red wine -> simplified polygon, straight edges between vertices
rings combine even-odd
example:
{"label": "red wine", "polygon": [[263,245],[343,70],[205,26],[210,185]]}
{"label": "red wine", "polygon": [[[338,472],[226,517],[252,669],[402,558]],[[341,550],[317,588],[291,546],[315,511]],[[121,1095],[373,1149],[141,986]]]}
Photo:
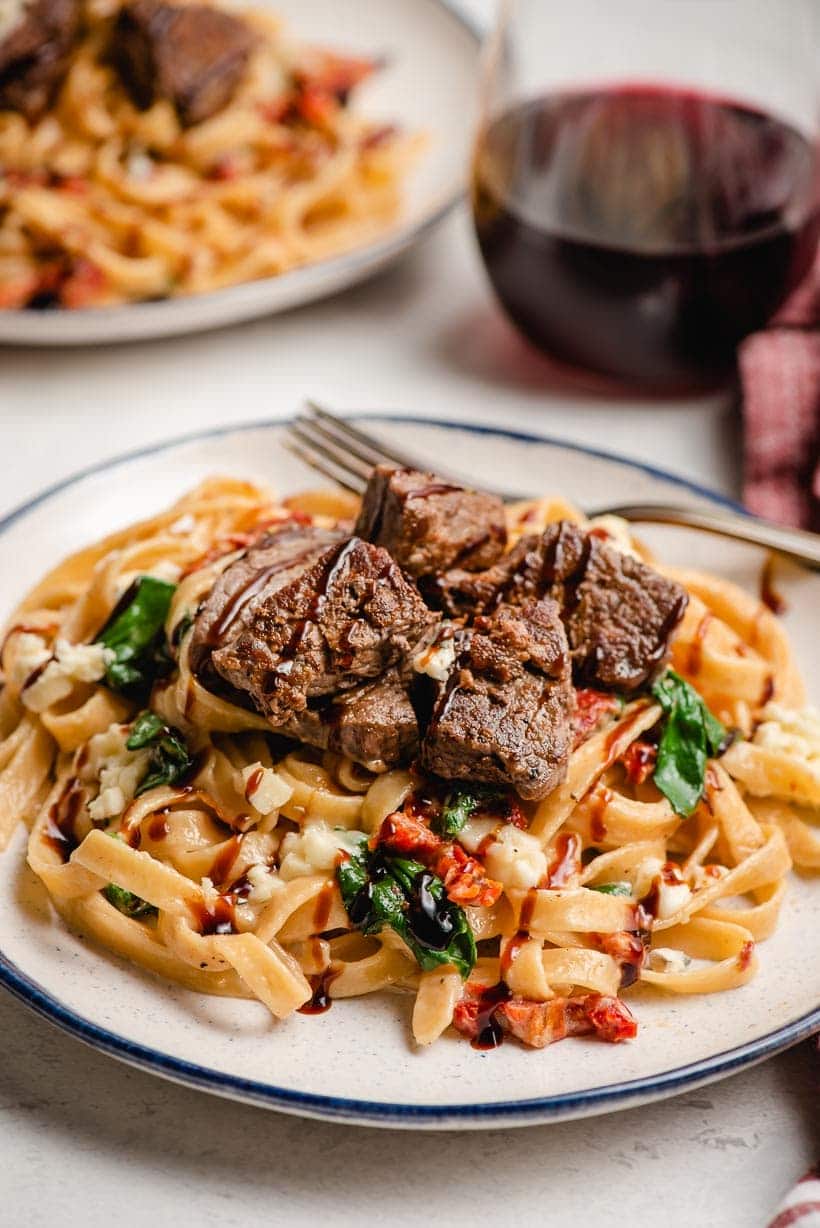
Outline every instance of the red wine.
{"label": "red wine", "polygon": [[815,147],[800,133],[777,119],[734,102],[676,89],[629,85],[607,90],[556,94],[522,104],[492,123],[479,141],[474,164],[473,206],[479,243],[495,292],[511,318],[536,345],[565,361],[660,390],[714,384],[730,374],[738,341],[767,322],[810,265],[820,232]]}

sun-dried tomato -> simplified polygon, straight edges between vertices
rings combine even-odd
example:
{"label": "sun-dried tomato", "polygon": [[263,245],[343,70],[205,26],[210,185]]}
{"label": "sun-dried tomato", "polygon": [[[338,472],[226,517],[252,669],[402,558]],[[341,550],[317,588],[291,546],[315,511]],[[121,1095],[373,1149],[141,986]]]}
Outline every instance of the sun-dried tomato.
{"label": "sun-dried tomato", "polygon": [[495,1017],[504,1028],[530,1047],[542,1048],[567,1036],[582,1035],[594,1032],[603,1040],[614,1043],[633,1038],[637,1032],[637,1024],[627,1007],[617,998],[594,994],[567,998],[554,998],[544,1002],[535,1002],[520,998],[512,998],[496,1007]]}
{"label": "sun-dried tomato", "polygon": [[635,784],[642,784],[651,776],[654,770],[657,758],[657,747],[646,741],[640,739],[630,744],[622,758],[628,779]]}
{"label": "sun-dried tomato", "polygon": [[597,944],[601,950],[617,961],[621,968],[621,988],[627,988],[638,980],[640,970],[644,963],[646,953],[645,932],[623,930],[608,934],[597,935]]}
{"label": "sun-dried tomato", "polygon": [[404,856],[410,856],[426,863],[427,858],[436,855],[444,842],[424,822],[412,815],[397,811],[384,819],[375,838],[371,840],[371,847],[380,846],[389,852]]}
{"label": "sun-dried tomato", "polygon": [[575,710],[573,716],[574,746],[576,748],[584,742],[595,730],[606,715],[617,713],[620,709],[620,702],[614,695],[591,688],[581,688],[576,691]]}
{"label": "sun-dried tomato", "polygon": [[502,891],[502,885],[489,878],[481,862],[467,854],[461,846],[453,842],[444,840],[433,832],[426,823],[414,815],[399,811],[385,818],[375,838],[371,840],[371,846],[384,848],[387,852],[416,859],[443,880],[449,900],[462,905],[490,906],[498,900]]}
{"label": "sun-dried tomato", "polygon": [[601,1039],[611,1043],[618,1043],[628,1039],[633,1039],[637,1034],[637,1022],[625,1004],[618,998],[605,995],[587,995],[585,1011],[594,1030]]}
{"label": "sun-dried tomato", "polygon": [[575,1027],[575,1022],[567,1008],[567,998],[554,998],[542,1003],[516,997],[504,1003],[497,1009],[496,1016],[503,1029],[531,1048],[544,1048],[570,1034],[591,1030],[590,1025],[584,1021],[584,1026]]}
{"label": "sun-dried tomato", "polygon": [[93,262],[79,258],[59,287],[59,298],[63,306],[70,308],[80,308],[92,305],[100,301],[101,294],[106,284],[106,277],[102,270]]}
{"label": "sun-dried tomato", "polygon": [[309,65],[298,69],[295,75],[297,86],[303,89],[309,88],[327,95],[344,104],[352,89],[374,73],[378,66],[378,62],[372,59],[338,55],[328,51],[312,54]]}
{"label": "sun-dried tomato", "polygon": [[451,842],[446,842],[435,857],[431,868],[443,881],[449,899],[456,904],[489,907],[496,903],[502,892],[502,885],[488,876],[484,867],[476,858],[469,856],[461,846]]}
{"label": "sun-dried tomato", "polygon": [[321,88],[307,82],[299,88],[296,95],[294,105],[299,117],[307,123],[316,127],[325,127],[331,123],[339,110],[340,103],[334,95]]}
{"label": "sun-dried tomato", "polygon": [[453,1026],[463,1035],[469,1038],[477,1048],[494,1048],[502,1042],[504,1029],[499,1014],[499,1008],[511,998],[511,992],[506,985],[501,982],[490,986],[468,982],[464,987],[461,999],[455,1006],[453,1016]]}

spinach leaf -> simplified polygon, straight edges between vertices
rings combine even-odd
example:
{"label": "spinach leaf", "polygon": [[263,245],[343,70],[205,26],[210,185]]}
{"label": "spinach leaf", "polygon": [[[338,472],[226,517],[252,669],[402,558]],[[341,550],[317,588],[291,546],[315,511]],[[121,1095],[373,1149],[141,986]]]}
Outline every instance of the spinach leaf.
{"label": "spinach leaf", "polygon": [[[368,879],[368,870],[367,866],[368,850],[367,841],[363,839],[358,849],[341,862],[337,868],[337,877],[343,901],[351,919],[355,924],[359,924],[359,917],[354,917],[352,909],[354,900],[365,891]],[[362,904],[366,902],[363,895]]]}
{"label": "spinach leaf", "polygon": [[722,724],[710,713],[703,700],[694,688],[672,670],[668,670],[652,687],[652,693],[663,709],[664,719],[653,778],[658,788],[667,798],[677,814],[687,818],[693,813],[703,794],[707,759],[719,753],[727,738],[727,732]]}
{"label": "spinach leaf", "polygon": [[123,596],[96,640],[112,650],[114,657],[106,669],[106,682],[110,688],[133,697],[145,697],[156,679],[169,672],[173,664],[167,650],[164,633],[164,625],[176,586],[146,574],[140,577]]}
{"label": "spinach leaf", "polygon": [[453,964],[465,980],[476,962],[475,940],[464,910],[449,900],[443,882],[420,863],[409,859],[387,856],[379,850],[371,851],[364,840],[358,849],[338,866],[337,875],[342,897],[352,923],[365,934],[376,934],[386,926],[393,929],[406,943],[422,969],[428,971],[445,964]]}
{"label": "spinach leaf", "polygon": [[632,897],[632,888],[630,883],[622,881],[615,882],[598,884],[590,887],[590,889],[604,894],[615,896]]}
{"label": "spinach leaf", "polygon": [[157,914],[157,909],[133,893],[120,887],[113,883],[109,883],[103,890],[103,894],[110,903],[122,913],[127,916],[136,919],[143,918]]}
{"label": "spinach leaf", "polygon": [[160,716],[146,709],[132,722],[131,731],[126,743],[127,749],[132,750],[142,749],[148,746],[160,736],[166,728],[165,723]]}
{"label": "spinach leaf", "polygon": [[479,808],[486,799],[498,795],[497,791],[475,784],[469,785],[458,785],[451,789],[444,802],[440,814],[431,821],[431,828],[438,834],[444,836],[456,836],[464,827],[475,810]]}
{"label": "spinach leaf", "polygon": [[157,786],[174,784],[184,777],[193,765],[193,760],[184,741],[178,731],[165,724],[161,717],[150,711],[144,711],[134,721],[126,746],[128,750],[150,749],[149,770],[137,789],[136,797]]}

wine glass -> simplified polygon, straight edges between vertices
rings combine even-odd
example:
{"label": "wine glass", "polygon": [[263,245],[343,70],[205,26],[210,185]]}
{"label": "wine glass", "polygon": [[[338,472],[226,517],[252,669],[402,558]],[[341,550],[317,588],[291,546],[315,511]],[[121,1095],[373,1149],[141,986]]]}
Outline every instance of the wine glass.
{"label": "wine glass", "polygon": [[565,362],[658,392],[717,385],[732,375],[738,342],[767,323],[811,265],[820,232],[818,161],[820,59],[817,0],[629,0],[505,0],[487,52],[483,113],[474,156],[472,201],[479,246],[495,293],[510,318],[536,346]]}

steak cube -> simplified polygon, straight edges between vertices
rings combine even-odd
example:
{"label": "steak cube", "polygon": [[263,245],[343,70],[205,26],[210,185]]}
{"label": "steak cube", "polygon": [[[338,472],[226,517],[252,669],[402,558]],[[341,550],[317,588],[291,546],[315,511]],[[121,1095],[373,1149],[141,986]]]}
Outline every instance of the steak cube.
{"label": "steak cube", "polygon": [[451,616],[470,616],[493,610],[501,602],[516,604],[546,595],[558,602],[571,648],[574,679],[579,685],[633,691],[647,684],[664,659],[672,632],[683,615],[688,599],[684,589],[634,557],[615,548],[569,520],[550,525],[541,537],[524,537],[504,558],[482,573],[472,575],[459,568],[438,579],[435,604]]}
{"label": "steak cube", "polygon": [[409,652],[436,617],[427,609],[418,592],[385,551],[355,537],[332,546],[309,559],[282,585],[276,576],[269,589],[265,571],[249,583],[256,592],[242,614],[239,633],[211,651],[211,663],[216,672],[232,686],[247,693],[256,707],[278,728],[307,708],[310,700],[353,687],[363,680],[375,678]]}
{"label": "steak cube", "polygon": [[516,604],[526,599],[538,598],[546,593],[542,578],[543,556],[543,543],[540,537],[532,535],[520,539],[511,550],[488,569],[478,572],[470,572],[462,568],[454,568],[439,575],[426,588],[425,593],[431,604],[452,618],[468,618],[489,612],[505,601]]}
{"label": "steak cube", "polygon": [[255,542],[219,576],[197,615],[191,639],[189,658],[194,673],[201,674],[208,664],[213,650],[225,646],[239,636],[260,600],[271,596],[300,574],[330,546],[343,540],[342,533],[286,521],[274,531],[263,535]]}
{"label": "steak cube", "polygon": [[31,121],[35,121],[46,111],[66,76],[70,55],[79,30],[80,0],[18,0],[10,5],[9,24],[3,23],[6,33],[0,40],[0,108],[18,111]]}
{"label": "steak cube", "polygon": [[503,605],[490,617],[479,618],[474,627],[456,633],[456,661],[438,696],[422,744],[421,763],[428,770],[447,779],[462,779],[512,786],[523,799],[536,800],[545,797],[565,776],[571,744],[571,715],[574,698],[571,684],[568,646],[557,605],[549,600],[527,602],[519,608]]}
{"label": "steak cube", "polygon": [[475,570],[488,567],[500,557],[506,544],[506,522],[503,504],[497,497],[446,483],[432,475],[414,470],[378,466],[370,477],[356,529],[358,535],[387,549],[400,566],[416,578],[430,576],[453,567]]}
{"label": "steak cube", "polygon": [[252,33],[244,22],[231,14],[206,5],[176,5],[157,0],[132,0],[121,9],[112,35],[111,58],[136,106],[144,110],[161,98],[174,104],[181,122],[186,126],[201,122],[222,109],[232,98],[245,72],[254,42]]}
{"label": "steak cube", "polygon": [[548,528],[544,536],[544,576],[549,592],[560,604],[572,653],[574,674],[579,684],[633,692],[647,683],[664,660],[670,638],[688,603],[686,590],[637,559],[609,545],[566,520]]}
{"label": "steak cube", "polygon": [[289,721],[282,731],[310,745],[344,755],[365,766],[378,770],[412,760],[418,752],[419,731],[415,713],[396,669],[390,669],[379,678],[317,703]]}

